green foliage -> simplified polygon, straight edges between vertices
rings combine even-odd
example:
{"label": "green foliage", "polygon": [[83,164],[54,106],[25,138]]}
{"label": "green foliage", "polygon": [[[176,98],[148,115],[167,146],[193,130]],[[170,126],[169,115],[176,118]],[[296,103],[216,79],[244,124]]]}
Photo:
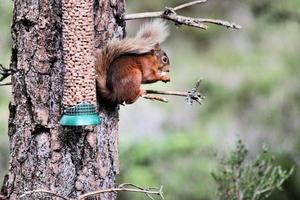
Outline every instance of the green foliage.
{"label": "green foliage", "polygon": [[266,199],[269,197],[273,190],[277,188],[280,189],[283,183],[292,173],[293,169],[289,170],[285,170],[280,166],[274,165],[274,158],[270,155],[265,147],[263,147],[262,152],[260,152],[256,159],[248,163],[246,159],[247,157],[248,151],[240,139],[237,144],[236,149],[230,154],[229,158],[223,161],[220,166],[217,172],[211,173],[214,179],[218,186],[218,199],[222,200],[226,199],[235,200],[261,200]]}
{"label": "green foliage", "polygon": [[[163,138],[158,139],[150,138],[144,138],[144,141],[140,141],[131,145],[125,149],[124,145],[121,143],[121,178],[118,182],[120,183],[127,182],[135,183],[144,187],[157,187],[163,184],[164,188],[164,195],[166,199],[178,200],[187,199],[191,200],[196,199],[212,199],[215,188],[209,173],[211,168],[215,167],[215,160],[210,159],[214,157],[214,153],[211,148],[211,138],[209,138],[204,133],[201,140],[197,137],[201,134],[199,131],[194,133],[175,133],[169,134]],[[126,194],[130,200],[135,200],[142,199],[141,196],[134,194]]]}

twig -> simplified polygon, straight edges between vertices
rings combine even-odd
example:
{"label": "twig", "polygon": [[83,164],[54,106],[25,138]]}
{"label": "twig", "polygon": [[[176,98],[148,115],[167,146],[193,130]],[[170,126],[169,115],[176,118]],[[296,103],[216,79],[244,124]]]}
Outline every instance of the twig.
{"label": "twig", "polygon": [[[111,192],[126,191],[131,192],[144,193],[149,199],[154,200],[154,198],[150,195],[157,195],[159,196],[164,200],[163,191],[163,186],[162,186],[158,189],[151,188],[147,189],[141,187],[134,184],[128,183],[125,183],[121,184],[116,188],[105,189],[92,192],[86,193],[76,198],[76,200],[82,200],[90,196],[92,196],[103,193]],[[59,195],[54,193],[50,191],[44,190],[34,190],[32,191],[28,191],[21,195],[20,194],[20,198],[24,198],[25,196],[30,195],[37,193],[46,193],[56,197],[60,198],[64,200],[71,200],[70,198]],[[2,197],[1,194],[0,197]]]}
{"label": "twig", "polygon": [[194,1],[187,3],[179,5],[173,8],[167,7],[162,11],[151,12],[137,13],[128,14],[124,15],[123,19],[126,20],[130,20],[148,18],[161,18],[165,19],[170,20],[176,23],[176,25],[186,25],[195,27],[203,29],[207,29],[209,27],[203,23],[208,23],[223,26],[228,28],[239,29],[241,28],[241,26],[235,23],[217,19],[195,18],[179,15],[175,12],[181,9],[198,4],[207,2],[207,0],[197,0],[199,1]]}
{"label": "twig", "polygon": [[158,195],[163,199],[164,199],[163,193],[162,189],[163,189],[162,185],[159,190],[157,190],[145,189],[139,186],[133,184],[127,183],[125,183],[120,185],[116,188],[106,189],[96,191],[87,193],[82,195],[77,198],[77,200],[81,200],[87,197],[103,193],[112,192],[125,191],[132,192],[143,193],[152,200],[154,200],[154,199],[151,195],[151,194]]}
{"label": "twig", "polygon": [[9,83],[5,83],[1,84],[0,82],[0,86],[4,86],[11,85],[13,84],[10,82]]}
{"label": "twig", "polygon": [[146,93],[149,94],[161,94],[166,95],[181,96],[186,96],[184,97],[188,96],[188,92],[174,91],[167,91],[151,90],[146,90]]}
{"label": "twig", "polygon": [[194,1],[187,3],[179,5],[173,8],[173,11],[176,11],[190,6],[198,4],[205,3],[208,1],[206,0],[196,0],[198,1]]}
{"label": "twig", "polygon": [[182,96],[186,97],[186,100],[191,106],[194,100],[200,104],[204,103],[201,101],[206,98],[205,97],[201,95],[198,91],[200,86],[201,80],[198,80],[194,88],[193,89],[186,92],[174,91],[166,91],[150,90],[146,90],[146,94],[156,94],[169,95],[178,96]]}
{"label": "twig", "polygon": [[[146,94],[142,94],[144,95],[141,95],[141,97],[147,99],[160,101],[166,103],[168,103],[168,99],[158,96],[154,96]],[[158,94],[160,93],[155,93]]]}
{"label": "twig", "polygon": [[4,68],[0,63],[0,82],[4,80],[6,78],[12,74],[12,70],[10,69],[8,69]]}
{"label": "twig", "polygon": [[69,198],[59,195],[50,191],[39,189],[41,190],[38,190],[28,191],[21,195],[20,198],[24,198],[25,196],[30,195],[37,193],[46,193],[56,197],[58,197],[65,200],[69,200]]}
{"label": "twig", "polygon": [[9,178],[8,174],[6,174],[3,179],[3,181],[0,193],[0,200],[7,200],[7,197],[6,196],[8,192],[7,189],[7,182]]}

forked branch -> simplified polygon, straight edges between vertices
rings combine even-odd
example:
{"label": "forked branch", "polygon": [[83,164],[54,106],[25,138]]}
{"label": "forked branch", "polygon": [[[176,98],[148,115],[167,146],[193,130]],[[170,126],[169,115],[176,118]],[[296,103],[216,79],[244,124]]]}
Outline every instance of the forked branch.
{"label": "forked branch", "polygon": [[123,19],[126,20],[130,20],[148,18],[160,18],[173,21],[177,25],[185,25],[199,28],[203,29],[207,29],[209,27],[205,24],[208,23],[223,26],[228,28],[239,29],[241,28],[241,26],[235,23],[230,22],[223,20],[216,19],[202,18],[196,18],[179,15],[175,12],[182,9],[188,7],[198,4],[201,4],[207,2],[207,0],[197,0],[199,1],[194,1],[187,3],[179,5],[173,8],[171,7],[167,7],[163,10],[162,11],[150,12],[136,13],[128,14],[124,15]]}
{"label": "forked branch", "polygon": [[[8,77],[12,74],[12,70],[10,69],[8,69],[4,68],[0,63],[0,82],[7,78]],[[2,85],[6,85],[8,84],[4,84]]]}
{"label": "forked branch", "polygon": [[106,189],[86,193],[74,199],[71,199],[67,197],[56,194],[50,191],[44,190],[38,190],[28,191],[21,195],[20,198],[21,199],[27,196],[28,196],[40,193],[49,195],[53,197],[57,197],[64,200],[84,200],[85,198],[101,194],[102,193],[116,192],[123,191],[140,193],[144,193],[149,199],[154,200],[156,199],[152,196],[155,195],[159,196],[162,199],[164,200],[163,191],[163,187],[162,185],[159,189],[155,188],[143,188],[134,184],[128,183],[124,183],[117,186],[119,187]]}
{"label": "forked branch", "polygon": [[200,104],[202,104],[205,97],[199,92],[199,88],[201,83],[201,80],[197,81],[194,87],[190,90],[186,92],[172,91],[166,91],[150,90],[146,90],[146,94],[144,95],[142,95],[142,97],[147,99],[156,100],[168,103],[168,99],[157,96],[153,96],[149,94],[153,94],[169,95],[176,96],[181,96],[185,97],[186,100],[189,105],[192,105],[194,101],[195,101]]}
{"label": "forked branch", "polygon": [[78,197],[77,200],[82,200],[88,197],[96,195],[102,193],[109,192],[113,192],[124,191],[131,192],[144,193],[149,199],[154,200],[155,200],[153,196],[153,195],[157,195],[162,199],[164,200],[163,191],[163,186],[162,186],[158,189],[152,188],[146,189],[136,185],[129,183],[125,183],[120,185],[116,188],[107,189],[91,192],[87,193]]}

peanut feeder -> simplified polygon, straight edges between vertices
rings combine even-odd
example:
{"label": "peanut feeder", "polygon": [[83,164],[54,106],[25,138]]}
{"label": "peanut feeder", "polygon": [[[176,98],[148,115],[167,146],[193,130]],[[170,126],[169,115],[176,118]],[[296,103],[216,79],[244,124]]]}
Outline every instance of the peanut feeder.
{"label": "peanut feeder", "polygon": [[60,122],[63,126],[72,126],[95,125],[99,124],[101,120],[99,116],[96,112],[96,96],[95,71],[94,40],[93,4],[93,0],[62,0],[63,20],[63,41],[64,75],[64,84],[63,99],[64,113]]}

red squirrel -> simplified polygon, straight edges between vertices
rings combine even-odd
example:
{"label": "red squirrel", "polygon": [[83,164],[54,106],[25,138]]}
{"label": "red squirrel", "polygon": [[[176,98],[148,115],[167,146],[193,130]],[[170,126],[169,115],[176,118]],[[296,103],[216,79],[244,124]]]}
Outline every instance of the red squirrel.
{"label": "red squirrel", "polygon": [[169,82],[170,78],[167,74],[170,66],[169,59],[166,53],[160,48],[160,44],[165,40],[168,35],[168,28],[166,24],[159,20],[154,20],[142,26],[134,38],[126,38],[122,40],[113,40],[106,45],[103,49],[99,50],[96,54],[96,70],[97,92],[99,93],[100,97],[112,103],[121,104],[125,103],[130,104],[134,103],[141,95],[145,94],[145,90],[141,89],[141,84],[153,83],[158,81]]}

